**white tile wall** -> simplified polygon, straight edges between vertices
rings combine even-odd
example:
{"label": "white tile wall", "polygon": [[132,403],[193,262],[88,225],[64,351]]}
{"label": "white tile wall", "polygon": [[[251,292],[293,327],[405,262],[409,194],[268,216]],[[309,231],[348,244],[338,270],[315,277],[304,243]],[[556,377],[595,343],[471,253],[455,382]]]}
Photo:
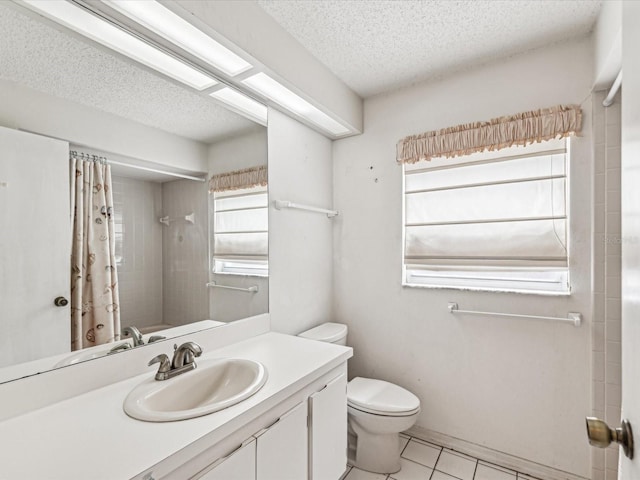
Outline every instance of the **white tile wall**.
{"label": "white tile wall", "polygon": [[163,308],[164,324],[181,325],[209,318],[209,294],[206,285],[208,281],[208,183],[200,183],[188,180],[177,180],[162,184],[162,195],[163,215],[172,218],[182,218],[190,213],[195,213],[195,222],[192,224],[184,220],[178,220],[163,228]]}
{"label": "white tile wall", "polygon": [[[606,109],[601,104],[607,92],[597,92],[593,97],[593,115],[595,166],[594,196],[595,200],[594,219],[595,246],[594,253],[594,313],[592,329],[593,414],[616,426],[620,423],[621,392],[621,351],[620,347],[621,313],[621,248],[626,239],[621,237],[620,194],[620,166],[621,124],[620,93],[616,96],[614,104]],[[592,480],[617,479],[618,447],[610,447],[605,451],[598,449],[592,450]]]}
{"label": "white tile wall", "polygon": [[163,267],[162,250],[162,229],[158,219],[161,214],[162,201],[160,184],[142,180],[113,176],[114,214],[117,226],[116,232],[121,229],[121,244],[117,246],[117,255],[121,256],[118,268],[121,321],[123,327],[133,325],[141,327],[163,323],[162,298],[162,271]]}

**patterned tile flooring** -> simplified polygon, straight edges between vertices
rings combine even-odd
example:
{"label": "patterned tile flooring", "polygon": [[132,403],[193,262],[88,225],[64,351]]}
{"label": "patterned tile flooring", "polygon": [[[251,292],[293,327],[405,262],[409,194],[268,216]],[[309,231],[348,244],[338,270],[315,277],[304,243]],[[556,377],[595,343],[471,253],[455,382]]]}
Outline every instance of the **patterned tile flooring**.
{"label": "patterned tile flooring", "polygon": [[413,437],[409,437],[401,434],[402,445],[401,464],[401,471],[390,475],[377,474],[361,470],[350,466],[341,480],[539,480],[533,477],[456,452]]}

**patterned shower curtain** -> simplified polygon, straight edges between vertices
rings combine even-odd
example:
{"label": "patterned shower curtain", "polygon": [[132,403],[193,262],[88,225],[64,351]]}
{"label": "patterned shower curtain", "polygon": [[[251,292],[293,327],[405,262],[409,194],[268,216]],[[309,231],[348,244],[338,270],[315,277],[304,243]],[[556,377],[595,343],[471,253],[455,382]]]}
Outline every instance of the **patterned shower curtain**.
{"label": "patterned shower curtain", "polygon": [[115,253],[113,207],[110,166],[102,161],[88,161],[71,156],[71,177],[72,250],[71,267],[71,350],[77,350],[114,341],[120,339],[119,297]]}

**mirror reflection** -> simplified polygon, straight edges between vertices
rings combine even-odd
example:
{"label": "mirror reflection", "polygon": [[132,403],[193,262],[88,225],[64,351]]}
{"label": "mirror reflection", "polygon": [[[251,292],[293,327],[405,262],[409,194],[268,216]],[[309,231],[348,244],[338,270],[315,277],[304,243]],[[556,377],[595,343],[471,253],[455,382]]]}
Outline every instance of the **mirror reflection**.
{"label": "mirror reflection", "polygon": [[267,128],[228,110],[210,96],[214,88],[198,92],[139,65],[12,3],[0,3],[0,147],[4,153],[0,159],[0,301],[5,305],[0,315],[0,382],[119,352],[268,311]]}

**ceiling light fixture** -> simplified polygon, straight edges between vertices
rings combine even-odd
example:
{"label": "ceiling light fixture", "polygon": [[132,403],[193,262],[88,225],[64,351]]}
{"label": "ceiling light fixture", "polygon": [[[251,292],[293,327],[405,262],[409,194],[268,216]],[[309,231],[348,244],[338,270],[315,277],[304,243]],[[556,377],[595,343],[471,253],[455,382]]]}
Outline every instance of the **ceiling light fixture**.
{"label": "ceiling light fixture", "polygon": [[142,0],[102,0],[103,2],[129,18],[175,44],[181,48],[229,75],[234,76],[251,68],[252,65],[236,54],[216,41],[199,29],[156,1]]}
{"label": "ceiling light fixture", "polygon": [[208,94],[212,97],[222,102],[252,119],[265,126],[267,125],[267,107],[255,100],[229,87],[225,87]]}
{"label": "ceiling light fixture", "polygon": [[33,10],[113,50],[198,90],[203,90],[218,83],[215,79],[209,76],[108,22],[88,12],[82,8],[62,0],[23,0],[25,4]]}
{"label": "ceiling light fixture", "polygon": [[349,129],[336,121],[320,110],[266,74],[264,73],[258,73],[242,81],[243,84],[292,112],[336,136],[341,136],[350,133]]}

